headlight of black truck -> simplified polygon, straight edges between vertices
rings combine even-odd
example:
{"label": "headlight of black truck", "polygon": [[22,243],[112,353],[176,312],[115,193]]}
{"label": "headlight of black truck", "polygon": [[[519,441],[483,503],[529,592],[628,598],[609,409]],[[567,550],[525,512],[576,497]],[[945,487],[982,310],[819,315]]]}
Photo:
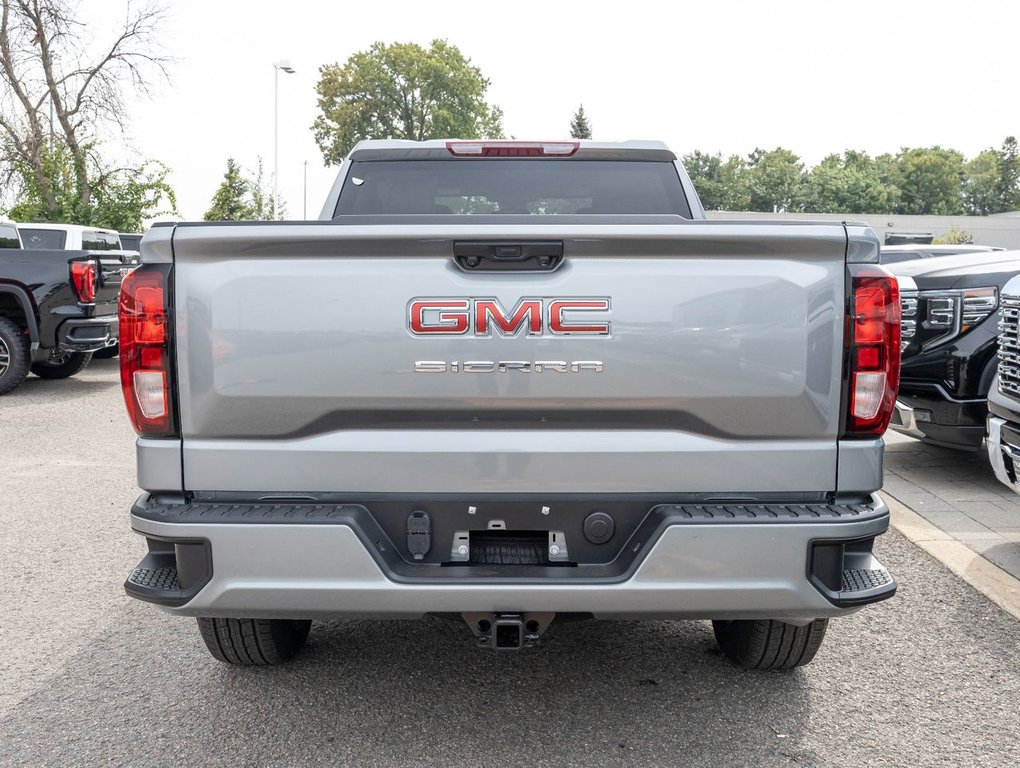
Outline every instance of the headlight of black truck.
{"label": "headlight of black truck", "polygon": [[947,290],[912,292],[903,292],[901,298],[903,321],[901,349],[905,349],[916,341],[923,348],[943,343],[963,334],[982,322],[998,308],[998,289],[994,287],[980,287],[957,290]]}

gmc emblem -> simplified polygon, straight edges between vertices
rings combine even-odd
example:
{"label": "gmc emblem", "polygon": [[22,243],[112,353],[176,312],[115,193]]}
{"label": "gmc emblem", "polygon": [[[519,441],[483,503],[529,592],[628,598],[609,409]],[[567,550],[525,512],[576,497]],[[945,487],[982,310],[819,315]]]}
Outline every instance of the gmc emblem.
{"label": "gmc emblem", "polygon": [[415,336],[451,336],[468,335],[486,337],[495,333],[501,336],[517,336],[523,331],[526,336],[541,336],[547,334],[561,336],[573,335],[606,336],[610,335],[610,322],[590,319],[593,314],[609,313],[611,300],[604,298],[523,298],[508,312],[496,298],[415,298],[408,304],[408,329]]}

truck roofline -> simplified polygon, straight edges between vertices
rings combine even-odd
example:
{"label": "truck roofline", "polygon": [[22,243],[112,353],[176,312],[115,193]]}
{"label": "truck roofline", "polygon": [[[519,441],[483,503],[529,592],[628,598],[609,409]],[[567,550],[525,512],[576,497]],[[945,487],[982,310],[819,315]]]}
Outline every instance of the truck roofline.
{"label": "truck roofline", "polygon": [[[349,160],[366,161],[418,159],[448,159],[454,157],[447,147],[447,141],[463,141],[451,138],[420,141],[387,139],[383,140],[364,140],[355,145],[348,157]],[[570,141],[578,144],[579,150],[571,156],[575,159],[617,159],[675,161],[678,157],[664,142],[655,140],[633,140],[614,142],[583,140],[556,140],[557,142]],[[526,144],[535,142],[514,140],[510,143]],[[545,159],[567,159],[562,157]],[[477,140],[482,143],[487,140]],[[501,142],[505,140],[491,140]]]}

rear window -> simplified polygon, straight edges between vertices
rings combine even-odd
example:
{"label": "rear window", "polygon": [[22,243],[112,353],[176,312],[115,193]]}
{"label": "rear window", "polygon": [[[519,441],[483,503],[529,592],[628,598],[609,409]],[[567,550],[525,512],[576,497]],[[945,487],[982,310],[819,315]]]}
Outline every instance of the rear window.
{"label": "rear window", "polygon": [[138,251],[143,234],[129,233],[131,234],[120,233],[119,236],[123,250],[127,250]]}
{"label": "rear window", "polygon": [[59,250],[64,249],[66,238],[66,232],[59,230],[28,228],[21,227],[20,231],[24,247],[28,249]]}
{"label": "rear window", "polygon": [[122,250],[118,234],[87,230],[82,232],[82,246],[84,250]]}
{"label": "rear window", "polygon": [[21,247],[18,236],[18,232],[15,226],[7,224],[0,224],[0,249],[5,249],[12,248],[16,249]]}
{"label": "rear window", "polygon": [[342,188],[337,209],[337,215],[409,214],[529,214],[536,215],[591,214],[675,214],[690,218],[691,214],[676,168],[670,161],[452,159],[448,160],[355,161]]}

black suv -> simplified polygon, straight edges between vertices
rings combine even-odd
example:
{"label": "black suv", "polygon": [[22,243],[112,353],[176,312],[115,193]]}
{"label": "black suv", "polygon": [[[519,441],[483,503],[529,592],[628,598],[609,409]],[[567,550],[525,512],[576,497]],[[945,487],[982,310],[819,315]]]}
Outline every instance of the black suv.
{"label": "black suv", "polygon": [[896,411],[890,428],[935,444],[967,450],[979,450],[984,439],[988,395],[997,365],[997,310],[1001,289],[1011,278],[1020,273],[1020,251],[995,251],[915,260],[886,266],[899,279],[902,305],[901,379]]}

